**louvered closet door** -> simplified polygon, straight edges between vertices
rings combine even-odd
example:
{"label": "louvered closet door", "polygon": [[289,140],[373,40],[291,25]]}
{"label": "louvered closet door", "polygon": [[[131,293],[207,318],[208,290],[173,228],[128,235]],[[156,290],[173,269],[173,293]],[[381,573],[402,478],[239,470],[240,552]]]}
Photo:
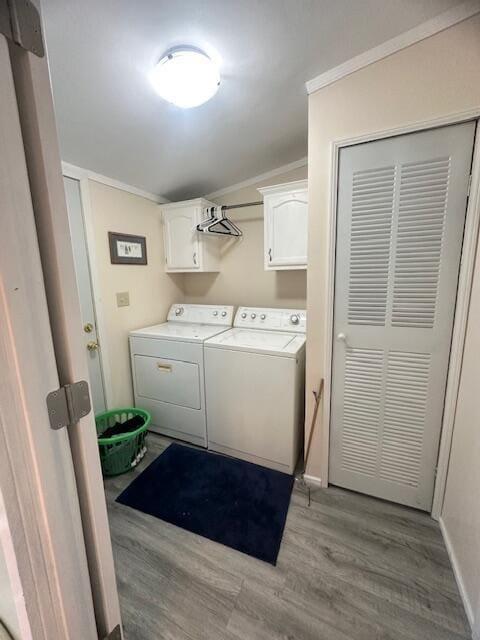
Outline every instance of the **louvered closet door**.
{"label": "louvered closet door", "polygon": [[426,510],[431,509],[455,306],[475,124],[471,122],[341,149],[339,163],[339,178],[335,290],[330,483]]}

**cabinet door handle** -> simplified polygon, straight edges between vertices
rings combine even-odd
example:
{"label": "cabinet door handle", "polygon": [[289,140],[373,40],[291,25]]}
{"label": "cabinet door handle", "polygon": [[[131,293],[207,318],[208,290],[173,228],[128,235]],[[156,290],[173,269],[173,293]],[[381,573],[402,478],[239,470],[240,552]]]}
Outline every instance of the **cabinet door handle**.
{"label": "cabinet door handle", "polygon": [[269,258],[269,262],[273,261],[272,260],[272,250],[270,247],[268,251]]}
{"label": "cabinet door handle", "polygon": [[160,371],[165,372],[169,372],[169,374],[172,370],[172,365],[167,364],[159,362],[157,364],[157,369]]}
{"label": "cabinet door handle", "polygon": [[197,254],[195,251],[193,254],[193,261],[194,265],[197,265]]}

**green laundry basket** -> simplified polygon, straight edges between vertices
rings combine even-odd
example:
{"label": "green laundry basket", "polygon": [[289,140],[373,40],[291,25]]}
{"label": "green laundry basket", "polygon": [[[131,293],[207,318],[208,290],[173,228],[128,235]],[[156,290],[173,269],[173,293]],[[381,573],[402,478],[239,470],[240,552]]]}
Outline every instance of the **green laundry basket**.
{"label": "green laundry basket", "polygon": [[[145,442],[147,430],[151,420],[150,414],[145,410],[137,408],[120,408],[97,414],[95,418],[100,455],[103,474],[107,476],[119,475],[133,469],[143,457],[147,451]],[[139,415],[144,421],[143,425],[134,431],[127,433],[105,438],[100,437],[102,433],[117,422],[122,422]]]}

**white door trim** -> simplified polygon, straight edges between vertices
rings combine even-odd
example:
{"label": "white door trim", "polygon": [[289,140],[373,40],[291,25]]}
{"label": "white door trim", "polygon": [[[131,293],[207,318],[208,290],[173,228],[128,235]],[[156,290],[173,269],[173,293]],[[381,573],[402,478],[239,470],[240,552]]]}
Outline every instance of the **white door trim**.
{"label": "white door trim", "polygon": [[62,163],[62,175],[66,177],[77,180],[80,186],[80,194],[84,227],[85,231],[87,259],[89,266],[93,303],[97,329],[97,336],[100,347],[98,353],[103,381],[106,409],[113,409],[113,387],[110,363],[107,325],[104,312],[105,306],[101,297],[98,271],[93,222],[93,215],[90,196],[89,172],[67,164]]}
{"label": "white door trim", "polygon": [[[446,394],[433,503],[431,515],[437,520],[440,516],[444,497],[459,383],[475,260],[475,255],[480,223],[480,143],[478,133],[475,142],[470,198],[468,202],[461,262],[450,360],[448,373]],[[328,247],[327,306],[324,371],[325,377],[322,436],[321,441],[321,470],[320,474],[322,486],[328,487],[329,465],[329,451],[331,420],[331,384],[333,341],[333,323],[337,204],[338,161],[341,148],[385,138],[458,123],[480,118],[480,108],[429,120],[410,123],[404,126],[370,133],[352,138],[336,140],[331,143],[330,188],[330,200],[327,223],[329,239]]]}
{"label": "white door trim", "polygon": [[432,511],[432,517],[439,520],[443,505],[456,411],[468,318],[480,223],[480,143],[478,125],[477,130],[472,167],[470,193],[467,209],[456,306],[447,384],[439,454],[437,464],[437,473]]}

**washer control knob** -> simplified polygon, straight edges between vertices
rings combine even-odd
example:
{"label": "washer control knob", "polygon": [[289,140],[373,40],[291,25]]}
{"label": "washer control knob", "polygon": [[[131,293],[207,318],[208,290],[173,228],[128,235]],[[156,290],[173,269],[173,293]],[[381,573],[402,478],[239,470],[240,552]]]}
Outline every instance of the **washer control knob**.
{"label": "washer control knob", "polygon": [[216,310],[214,311],[213,312],[213,316],[216,316],[214,317],[218,316],[218,311]]}
{"label": "washer control knob", "polygon": [[226,311],[222,311],[221,315],[222,317],[226,317],[227,316],[227,312]]}
{"label": "washer control knob", "polygon": [[262,319],[260,320],[265,320],[266,318],[266,314],[261,314],[260,318]]}
{"label": "washer control knob", "polygon": [[175,310],[175,314],[176,316],[180,316],[183,312],[184,311],[183,307],[177,307]]}
{"label": "washer control knob", "polygon": [[254,320],[256,317],[256,313],[252,313],[251,316],[252,319]]}
{"label": "washer control knob", "polygon": [[290,320],[292,324],[297,325],[299,324],[300,320],[299,316],[297,314],[293,314],[292,316],[291,314]]}
{"label": "washer control knob", "polygon": [[243,312],[241,315],[241,316],[244,320],[247,316],[247,313]]}

